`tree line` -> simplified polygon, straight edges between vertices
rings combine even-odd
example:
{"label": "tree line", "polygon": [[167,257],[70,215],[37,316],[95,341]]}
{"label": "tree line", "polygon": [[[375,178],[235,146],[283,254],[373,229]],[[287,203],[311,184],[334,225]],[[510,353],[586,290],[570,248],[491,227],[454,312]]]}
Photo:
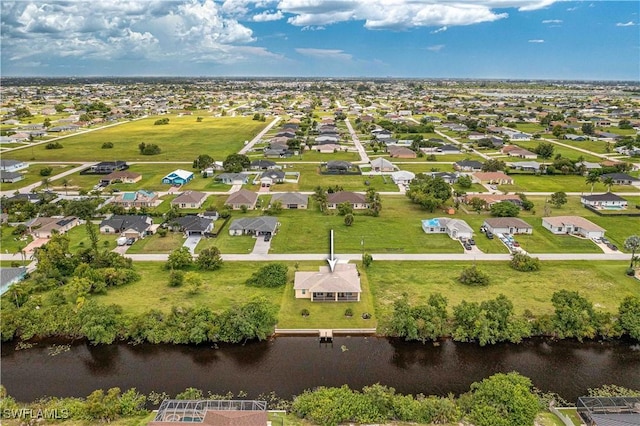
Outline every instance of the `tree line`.
{"label": "tree line", "polygon": [[447,299],[439,293],[431,294],[426,304],[412,305],[406,293],[399,299],[394,302],[393,311],[386,325],[388,335],[423,342],[449,336],[455,341],[476,342],[482,346],[502,342],[518,343],[528,337],[541,335],[559,338],[592,339],[599,337],[604,338],[614,338],[626,335],[640,341],[640,296],[627,296],[620,304],[616,315],[596,310],[590,300],[575,291],[561,290],[554,293],[551,299],[555,313],[535,316],[531,311],[527,310],[520,316],[515,313],[513,303],[505,296],[501,294],[494,299],[490,299],[480,302],[463,301],[452,308],[452,315],[448,312]]}

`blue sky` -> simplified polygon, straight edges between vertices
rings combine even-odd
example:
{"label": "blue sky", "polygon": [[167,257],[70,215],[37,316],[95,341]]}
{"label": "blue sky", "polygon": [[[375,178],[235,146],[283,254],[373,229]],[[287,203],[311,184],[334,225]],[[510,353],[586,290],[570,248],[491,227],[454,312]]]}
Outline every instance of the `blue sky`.
{"label": "blue sky", "polygon": [[0,2],[2,30],[0,71],[2,76],[243,76],[481,78],[607,80],[640,80],[640,1],[479,0],[198,0],[180,1],[148,0],[4,1]]}

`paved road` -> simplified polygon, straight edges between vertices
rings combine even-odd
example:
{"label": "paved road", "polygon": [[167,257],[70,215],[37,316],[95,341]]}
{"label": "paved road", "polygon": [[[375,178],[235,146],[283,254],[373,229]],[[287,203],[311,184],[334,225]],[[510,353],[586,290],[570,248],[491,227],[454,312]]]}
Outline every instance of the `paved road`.
{"label": "paved road", "polygon": [[[49,181],[52,182],[63,178],[67,176],[75,173],[85,169],[96,163],[94,162],[90,162],[86,163],[83,163],[79,166],[66,171],[56,175],[49,178]],[[19,192],[24,193],[30,193],[34,189],[42,185],[42,181],[38,181],[38,182],[28,185],[19,189]],[[0,194],[3,196],[10,196],[15,193],[15,189],[7,191],[2,191]]]}
{"label": "paved road", "polygon": [[357,135],[348,118],[347,117],[344,121],[349,131],[352,140],[354,144],[361,159],[360,161],[367,164],[371,161],[370,160],[366,151],[359,139]]}
{"label": "paved road", "polygon": [[264,135],[282,119],[278,116],[257,135],[246,145],[239,151],[239,154],[245,154],[250,151],[257,142],[259,142]]}

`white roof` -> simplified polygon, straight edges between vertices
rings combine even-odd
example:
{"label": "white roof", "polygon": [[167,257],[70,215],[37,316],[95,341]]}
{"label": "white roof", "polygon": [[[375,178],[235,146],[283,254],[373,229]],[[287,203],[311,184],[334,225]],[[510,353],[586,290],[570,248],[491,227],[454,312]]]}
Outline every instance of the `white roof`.
{"label": "white roof", "polygon": [[165,176],[166,177],[167,177],[171,175],[175,175],[181,178],[185,179],[191,177],[193,174],[193,172],[188,171],[181,169],[177,169]]}

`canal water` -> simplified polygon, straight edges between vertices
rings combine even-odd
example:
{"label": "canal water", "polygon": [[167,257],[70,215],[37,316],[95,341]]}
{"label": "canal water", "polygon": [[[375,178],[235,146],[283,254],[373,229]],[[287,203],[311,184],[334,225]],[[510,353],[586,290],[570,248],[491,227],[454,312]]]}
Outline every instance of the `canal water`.
{"label": "canal water", "polygon": [[624,342],[602,343],[533,339],[519,345],[503,344],[488,347],[444,341],[437,346],[375,337],[335,337],[333,345],[321,346],[315,337],[283,337],[263,342],[255,342],[244,345],[198,346],[116,344],[104,346],[92,346],[85,343],[76,343],[67,351],[51,356],[51,345],[42,343],[25,350],[16,350],[13,343],[3,344],[1,351],[1,382],[12,396],[21,401],[29,401],[45,396],[85,396],[97,388],[119,387],[123,390],[134,387],[144,393],[155,391],[174,395],[188,387],[219,393],[246,391],[251,398],[274,390],[279,397],[290,397],[314,386],[340,386],[347,383],[353,390],[375,383],[391,386],[401,393],[446,395],[451,392],[457,394],[467,391],[470,384],[498,372],[516,371],[531,378],[535,386],[546,391],[555,391],[570,402],[589,388],[611,383],[634,388],[640,388],[640,346]]}

